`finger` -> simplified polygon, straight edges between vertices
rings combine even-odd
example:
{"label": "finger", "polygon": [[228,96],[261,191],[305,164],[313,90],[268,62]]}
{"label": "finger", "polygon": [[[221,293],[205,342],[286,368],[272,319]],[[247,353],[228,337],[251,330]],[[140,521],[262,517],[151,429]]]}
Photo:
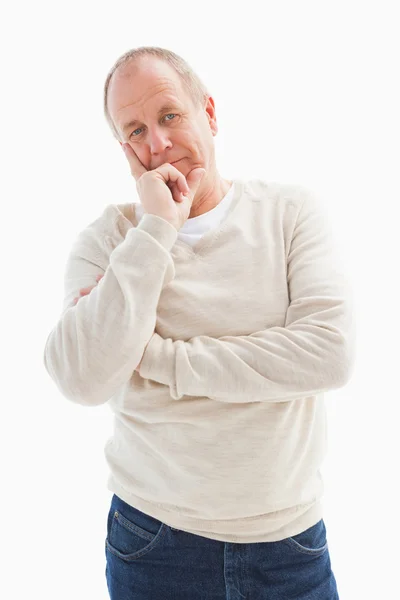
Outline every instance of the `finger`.
{"label": "finger", "polygon": [[190,191],[190,188],[188,184],[184,175],[175,167],[169,163],[165,163],[153,171],[160,173],[166,183],[176,184],[179,191],[184,194]]}
{"label": "finger", "polygon": [[[81,295],[85,295],[91,291],[97,284],[96,284],[94,285],[93,285],[83,288],[80,289],[80,293]],[[105,275],[97,275],[96,277],[97,283],[101,280],[100,279]]]}
{"label": "finger", "polygon": [[182,194],[186,194],[190,192],[190,189],[186,178],[179,170],[174,167],[181,175],[177,182],[179,189]]}
{"label": "finger", "polygon": [[135,179],[137,181],[143,174],[147,172],[147,170],[141,162],[129,144],[126,143],[121,145],[127,158],[130,167],[131,173]]}
{"label": "finger", "polygon": [[83,288],[80,291],[80,296],[83,296],[88,295],[93,288],[97,286],[89,286],[91,287]]}
{"label": "finger", "polygon": [[190,193],[193,195],[196,193],[201,181],[205,175],[206,171],[204,168],[199,168],[194,169],[190,171],[187,177],[187,185],[188,183],[190,189]]}
{"label": "finger", "polygon": [[184,199],[182,192],[179,189],[176,183],[169,182],[168,187],[169,187],[174,200],[174,201],[178,202],[182,202]]}

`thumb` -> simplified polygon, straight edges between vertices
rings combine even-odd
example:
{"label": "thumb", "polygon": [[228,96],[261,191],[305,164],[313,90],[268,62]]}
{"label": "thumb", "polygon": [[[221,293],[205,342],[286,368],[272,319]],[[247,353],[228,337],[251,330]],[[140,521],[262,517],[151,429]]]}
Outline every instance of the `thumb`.
{"label": "thumb", "polygon": [[196,191],[199,186],[202,179],[206,172],[207,171],[203,168],[194,168],[188,175],[186,179],[191,192],[196,192]]}

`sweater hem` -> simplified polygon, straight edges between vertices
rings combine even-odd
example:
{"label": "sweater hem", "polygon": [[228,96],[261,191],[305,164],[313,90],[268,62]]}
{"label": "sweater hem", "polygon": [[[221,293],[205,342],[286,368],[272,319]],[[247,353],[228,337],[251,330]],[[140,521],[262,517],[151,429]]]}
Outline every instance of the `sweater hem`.
{"label": "sweater hem", "polygon": [[298,534],[313,526],[322,519],[323,508],[321,499],[315,499],[313,503],[300,504],[292,508],[288,508],[270,513],[266,513],[250,520],[238,518],[229,522],[225,521],[198,519],[179,514],[165,509],[161,506],[148,501],[128,491],[111,477],[108,482],[107,489],[112,492],[129,505],[150,516],[160,521],[171,528],[195,535],[218,541],[234,543],[255,543],[280,541]]}

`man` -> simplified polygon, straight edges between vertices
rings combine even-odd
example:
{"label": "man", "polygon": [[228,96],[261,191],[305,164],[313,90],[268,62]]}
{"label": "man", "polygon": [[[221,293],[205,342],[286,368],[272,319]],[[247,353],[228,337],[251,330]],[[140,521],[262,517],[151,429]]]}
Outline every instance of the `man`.
{"label": "man", "polygon": [[140,203],[112,204],[76,238],[66,265],[64,310],[46,342],[45,365],[61,392],[73,402],[94,406],[107,402],[115,415],[114,433],[104,450],[111,471],[107,486],[112,493],[105,544],[107,584],[111,598],[182,600],[237,598],[331,600],[339,598],[331,566],[321,502],[323,491],[320,469],[326,450],[324,392],[345,386],[351,376],[354,363],[355,331],[350,287],[336,255],[334,239],[326,214],[314,195],[300,186],[222,178],[216,167],[213,137],[218,133],[214,100],[184,60],[169,50],[143,47],[127,53],[117,61],[106,80],[104,102],[106,118],[124,151],[137,187]]}

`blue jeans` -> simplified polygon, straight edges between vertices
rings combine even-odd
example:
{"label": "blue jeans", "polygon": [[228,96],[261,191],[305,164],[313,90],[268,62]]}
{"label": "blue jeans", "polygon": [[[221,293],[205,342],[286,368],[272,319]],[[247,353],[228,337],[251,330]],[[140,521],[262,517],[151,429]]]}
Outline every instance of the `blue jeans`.
{"label": "blue jeans", "polygon": [[250,543],[230,543],[210,539],[177,530],[127,504],[114,493],[107,521],[107,536],[105,542],[106,568],[105,574],[111,600],[339,600],[335,578],[331,568],[325,525],[323,519],[305,531],[290,538],[274,542]]}

